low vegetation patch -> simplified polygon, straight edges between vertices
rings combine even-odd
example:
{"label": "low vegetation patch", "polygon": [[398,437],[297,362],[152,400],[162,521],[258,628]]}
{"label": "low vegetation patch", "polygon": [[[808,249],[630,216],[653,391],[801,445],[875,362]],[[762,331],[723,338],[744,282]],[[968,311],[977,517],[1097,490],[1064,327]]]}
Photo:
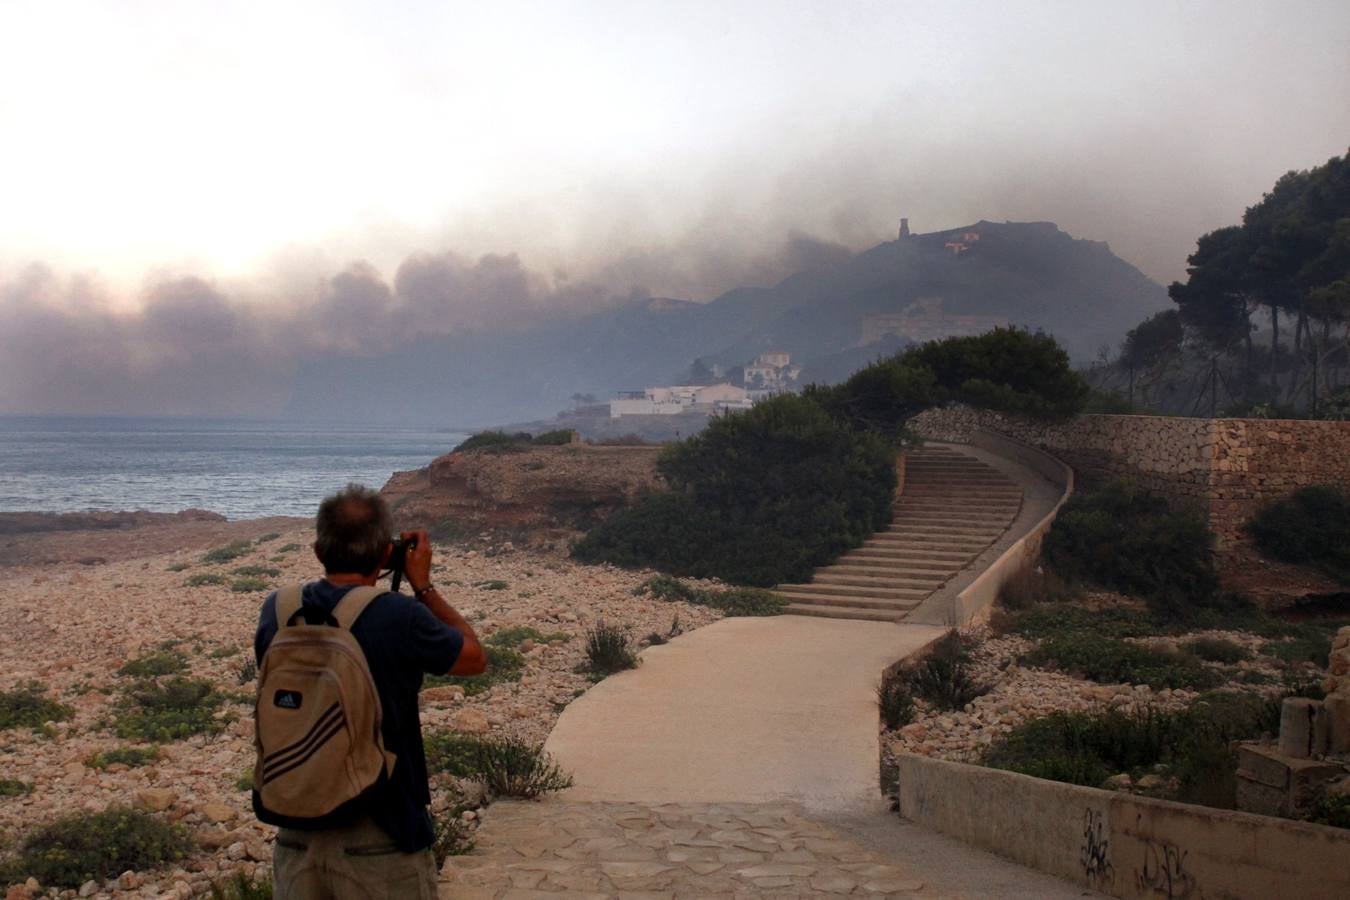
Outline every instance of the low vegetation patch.
{"label": "low vegetation patch", "polygon": [[886,729],[896,730],[913,721],[916,713],[913,693],[908,680],[903,674],[892,672],[885,675],[877,690],[878,705],[881,719]]}
{"label": "low vegetation patch", "polygon": [[243,556],[251,552],[254,546],[252,542],[245,540],[235,540],[226,545],[209,550],[202,558],[203,563],[214,564],[228,562]]}
{"label": "low vegetation patch", "polygon": [[237,872],[233,877],[222,882],[212,882],[210,900],[272,900],[274,893],[273,881],[269,878],[255,880]]}
{"label": "low vegetation patch", "polygon": [[217,573],[199,573],[188,577],[185,581],[185,585],[189,587],[195,587],[215,585],[222,585],[227,583],[226,577]]}
{"label": "low vegetation patch", "polygon": [[997,601],[1002,608],[1013,611],[1026,610],[1037,604],[1066,602],[1075,599],[1079,593],[1051,571],[1041,566],[1028,566],[1015,573],[1000,589]]}
{"label": "low vegetation patch", "polygon": [[1279,703],[1250,693],[1225,691],[1203,694],[1186,709],[1168,713],[1149,707],[1127,711],[1109,710],[1092,713],[1059,712],[1023,724],[992,745],[982,760],[985,765],[1072,784],[1100,786],[1108,777],[1125,772],[1136,779],[1144,774],[1160,774],[1176,779],[1175,799],[1231,809],[1235,802],[1233,742],[1255,738],[1278,727]]}
{"label": "low vegetation patch", "polygon": [[172,564],[167,567],[167,571],[174,573],[182,572],[189,568],[190,564],[182,562],[178,563]]}
{"label": "low vegetation patch", "polygon": [[1289,496],[1262,507],[1246,527],[1261,551],[1273,558],[1289,563],[1316,567],[1345,584],[1350,584],[1350,492],[1331,486],[1313,486],[1300,489]]}
{"label": "low vegetation patch", "polygon": [[95,769],[105,769],[114,764],[121,764],[133,768],[141,767],[157,760],[160,755],[159,748],[153,747],[121,747],[106,751],[95,753],[86,760],[86,765]]}
{"label": "low vegetation patch", "polygon": [[23,796],[32,793],[33,789],[32,783],[16,779],[4,778],[0,780],[0,796],[8,797]]}
{"label": "low vegetation patch", "polygon": [[167,742],[177,740],[199,733],[216,733],[223,725],[213,714],[226,699],[217,692],[210,681],[177,676],[163,681],[142,681],[128,688],[119,704],[113,729],[119,737],[150,742]]}
{"label": "low vegetation patch", "polygon": [[959,710],[978,697],[988,692],[991,687],[976,682],[971,673],[969,647],[958,631],[951,630],[935,644],[928,654],[909,675],[909,687],[913,694],[935,708],[946,710]]}
{"label": "low vegetation patch", "polygon": [[1187,652],[1205,661],[1227,664],[1234,664],[1251,659],[1253,654],[1242,645],[1230,640],[1216,637],[1199,637],[1183,642],[1181,646]]}
{"label": "low vegetation patch", "polygon": [[511,626],[500,629],[487,637],[486,642],[490,645],[512,649],[516,649],[527,640],[533,641],[536,645],[555,642],[564,642],[570,640],[570,636],[565,632],[558,632],[544,633],[530,626]]}
{"label": "low vegetation patch", "polygon": [[269,542],[280,537],[280,533],[274,532],[269,532],[257,537],[255,543],[260,544]]}
{"label": "low vegetation patch", "polygon": [[231,580],[230,587],[231,591],[237,593],[259,592],[268,590],[271,586],[270,582],[260,577],[242,577]]}
{"label": "low vegetation patch", "polygon": [[44,685],[36,681],[28,681],[7,692],[0,693],[0,731],[22,727],[37,728],[48,722],[64,721],[74,714],[73,708],[50,699],[46,696]]}
{"label": "low vegetation patch", "polygon": [[281,570],[276,568],[258,565],[248,565],[238,567],[232,570],[233,575],[247,577],[256,577],[275,578],[281,574]]}
{"label": "low vegetation patch", "polygon": [[492,591],[503,590],[509,587],[508,582],[501,580],[485,580],[474,584],[473,586],[482,590]]}
{"label": "low vegetation patch", "polygon": [[718,591],[699,589],[668,575],[658,575],[650,578],[634,590],[634,596],[649,595],[665,601],[682,601],[719,610],[728,616],[767,616],[780,614],[787,604],[781,596],[768,590],[753,588],[734,588]]}
{"label": "low vegetation patch", "polygon": [[508,433],[498,430],[485,431],[472,435],[454,448],[452,452],[478,451],[483,452],[507,452],[526,449],[531,446],[557,446],[571,443],[573,432],[569,428],[532,435],[527,432]]}
{"label": "low vegetation patch", "polygon": [[14,857],[0,865],[0,881],[19,881],[31,875],[44,885],[77,889],[86,881],[111,879],[128,870],[137,871],[152,869],[183,859],[193,847],[186,829],[145,812],[127,807],[115,806],[98,813],[76,813],[36,828],[24,837]]}
{"label": "low vegetation patch", "polygon": [[1049,638],[1020,658],[1019,663],[1032,667],[1053,669],[1096,682],[1107,684],[1145,684],[1156,690],[1183,688],[1200,690],[1215,687],[1225,680],[1223,674],[1202,664],[1196,657],[1178,651],[1080,633]]}
{"label": "low vegetation patch", "polygon": [[297,543],[288,543],[276,548],[276,553],[289,553],[300,549],[300,545]]}
{"label": "low vegetation patch", "polygon": [[486,692],[499,683],[518,681],[523,673],[525,665],[525,657],[516,650],[509,647],[489,643],[485,645],[487,660],[487,668],[484,673],[474,676],[428,676],[425,680],[426,685],[458,685],[464,688],[465,696],[473,696]]}
{"label": "low vegetation patch", "polygon": [[593,675],[604,676],[628,669],[635,668],[640,661],[630,648],[630,640],[626,631],[601,621],[586,633],[586,644],[587,668]]}
{"label": "low vegetation patch", "polygon": [[161,650],[130,660],[118,669],[118,674],[126,677],[145,678],[177,673],[187,668],[187,662],[185,656],[177,650]]}
{"label": "low vegetation patch", "polygon": [[1203,516],[1194,509],[1172,510],[1164,499],[1125,480],[1114,481],[1092,491],[1076,494],[1063,506],[1043,544],[1044,559],[1058,573],[1071,581],[1090,582],[1144,599],[1155,612],[1177,618],[1218,599],[1218,581],[1212,557],[1213,536]]}
{"label": "low vegetation patch", "polygon": [[428,771],[447,773],[459,778],[482,781],[495,796],[529,798],[565,789],[573,784],[571,777],[562,771],[539,745],[508,737],[484,737],[441,732],[424,735]]}

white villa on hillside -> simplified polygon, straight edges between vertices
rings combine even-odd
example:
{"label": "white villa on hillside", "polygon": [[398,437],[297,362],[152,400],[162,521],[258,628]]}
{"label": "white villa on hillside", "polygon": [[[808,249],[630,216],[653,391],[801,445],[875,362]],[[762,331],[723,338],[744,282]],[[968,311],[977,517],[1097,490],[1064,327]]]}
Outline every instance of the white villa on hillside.
{"label": "white villa on hillside", "polygon": [[712,385],[670,386],[649,388],[642,392],[618,392],[610,402],[610,415],[612,419],[627,415],[671,415],[687,412],[701,412],[710,413],[734,409],[748,409],[752,405],[747,390],[725,383]]}
{"label": "white villa on hillside", "polygon": [[759,355],[754,362],[744,368],[744,383],[751,399],[756,401],[772,395],[789,391],[800,375],[801,368],[791,364],[790,355],[784,352],[767,352]]}

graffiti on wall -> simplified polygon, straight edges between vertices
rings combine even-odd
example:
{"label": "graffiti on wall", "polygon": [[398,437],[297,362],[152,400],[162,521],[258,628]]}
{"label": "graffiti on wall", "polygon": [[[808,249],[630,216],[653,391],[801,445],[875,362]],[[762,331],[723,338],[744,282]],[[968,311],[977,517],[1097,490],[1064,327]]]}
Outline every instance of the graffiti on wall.
{"label": "graffiti on wall", "polygon": [[1143,861],[1140,867],[1134,870],[1136,886],[1140,892],[1169,900],[1200,900],[1203,896],[1193,875],[1186,870],[1186,860],[1188,852],[1172,844],[1149,839],[1144,841]]}
{"label": "graffiti on wall", "polygon": [[1080,861],[1086,881],[1090,886],[1097,888],[1111,881],[1113,876],[1113,869],[1110,859],[1109,839],[1105,835],[1104,812],[1087,807],[1084,812],[1082,842],[1080,849]]}

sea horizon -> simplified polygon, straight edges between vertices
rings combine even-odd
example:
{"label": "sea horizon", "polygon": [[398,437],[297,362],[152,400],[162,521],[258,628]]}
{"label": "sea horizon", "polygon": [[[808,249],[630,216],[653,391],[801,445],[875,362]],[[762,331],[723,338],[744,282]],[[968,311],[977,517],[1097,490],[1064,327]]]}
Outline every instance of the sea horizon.
{"label": "sea horizon", "polygon": [[34,414],[0,414],[0,512],[176,512],[190,508],[210,510],[233,520],[278,516],[312,517],[320,499],[354,480],[379,490],[394,472],[421,468],[459,443],[469,432],[455,429],[304,421],[253,417],[137,416]]}

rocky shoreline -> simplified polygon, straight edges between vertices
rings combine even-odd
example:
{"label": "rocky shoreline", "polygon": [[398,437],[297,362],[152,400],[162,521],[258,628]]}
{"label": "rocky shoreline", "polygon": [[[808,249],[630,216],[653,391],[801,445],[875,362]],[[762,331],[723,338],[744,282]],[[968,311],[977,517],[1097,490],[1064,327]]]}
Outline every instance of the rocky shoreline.
{"label": "rocky shoreline", "polygon": [[[252,762],[252,636],[265,590],[232,574],[235,569],[276,571],[265,579],[270,586],[319,577],[309,546],[313,531],[291,519],[273,531],[273,519],[248,523],[227,523],[245,550],[231,560],[208,565],[193,524],[146,526],[140,533],[178,528],[185,544],[176,549],[86,564],[13,565],[5,571],[15,588],[0,596],[0,627],[9,638],[0,647],[0,690],[36,681],[49,698],[74,708],[71,718],[39,728],[0,731],[0,777],[29,786],[15,796],[0,796],[0,829],[5,847],[12,848],[34,827],[66,814],[134,803],[188,827],[198,848],[177,866],[47,895],[36,885],[13,887],[9,897],[191,897],[209,893],[211,884],[239,871],[249,877],[269,874],[273,830],[254,821],[245,781]],[[476,546],[437,546],[435,577],[445,596],[466,614],[484,637],[509,626],[528,626],[553,639],[519,644],[525,662],[520,678],[467,698],[457,684],[428,687],[422,695],[423,730],[508,735],[542,742],[563,708],[592,684],[577,668],[584,660],[585,631],[602,621],[623,627],[637,644],[647,635],[699,628],[721,616],[709,608],[633,595],[649,573],[575,564],[560,553],[528,551],[490,542]],[[115,736],[120,701],[133,679],[118,672],[128,661],[158,652],[178,652],[185,660],[187,677],[208,679],[226,699],[215,714],[221,731],[160,744],[158,758],[143,766],[91,766],[94,755],[129,746],[148,749],[151,745]],[[457,802],[456,785],[445,779],[434,786],[434,808]]]}

